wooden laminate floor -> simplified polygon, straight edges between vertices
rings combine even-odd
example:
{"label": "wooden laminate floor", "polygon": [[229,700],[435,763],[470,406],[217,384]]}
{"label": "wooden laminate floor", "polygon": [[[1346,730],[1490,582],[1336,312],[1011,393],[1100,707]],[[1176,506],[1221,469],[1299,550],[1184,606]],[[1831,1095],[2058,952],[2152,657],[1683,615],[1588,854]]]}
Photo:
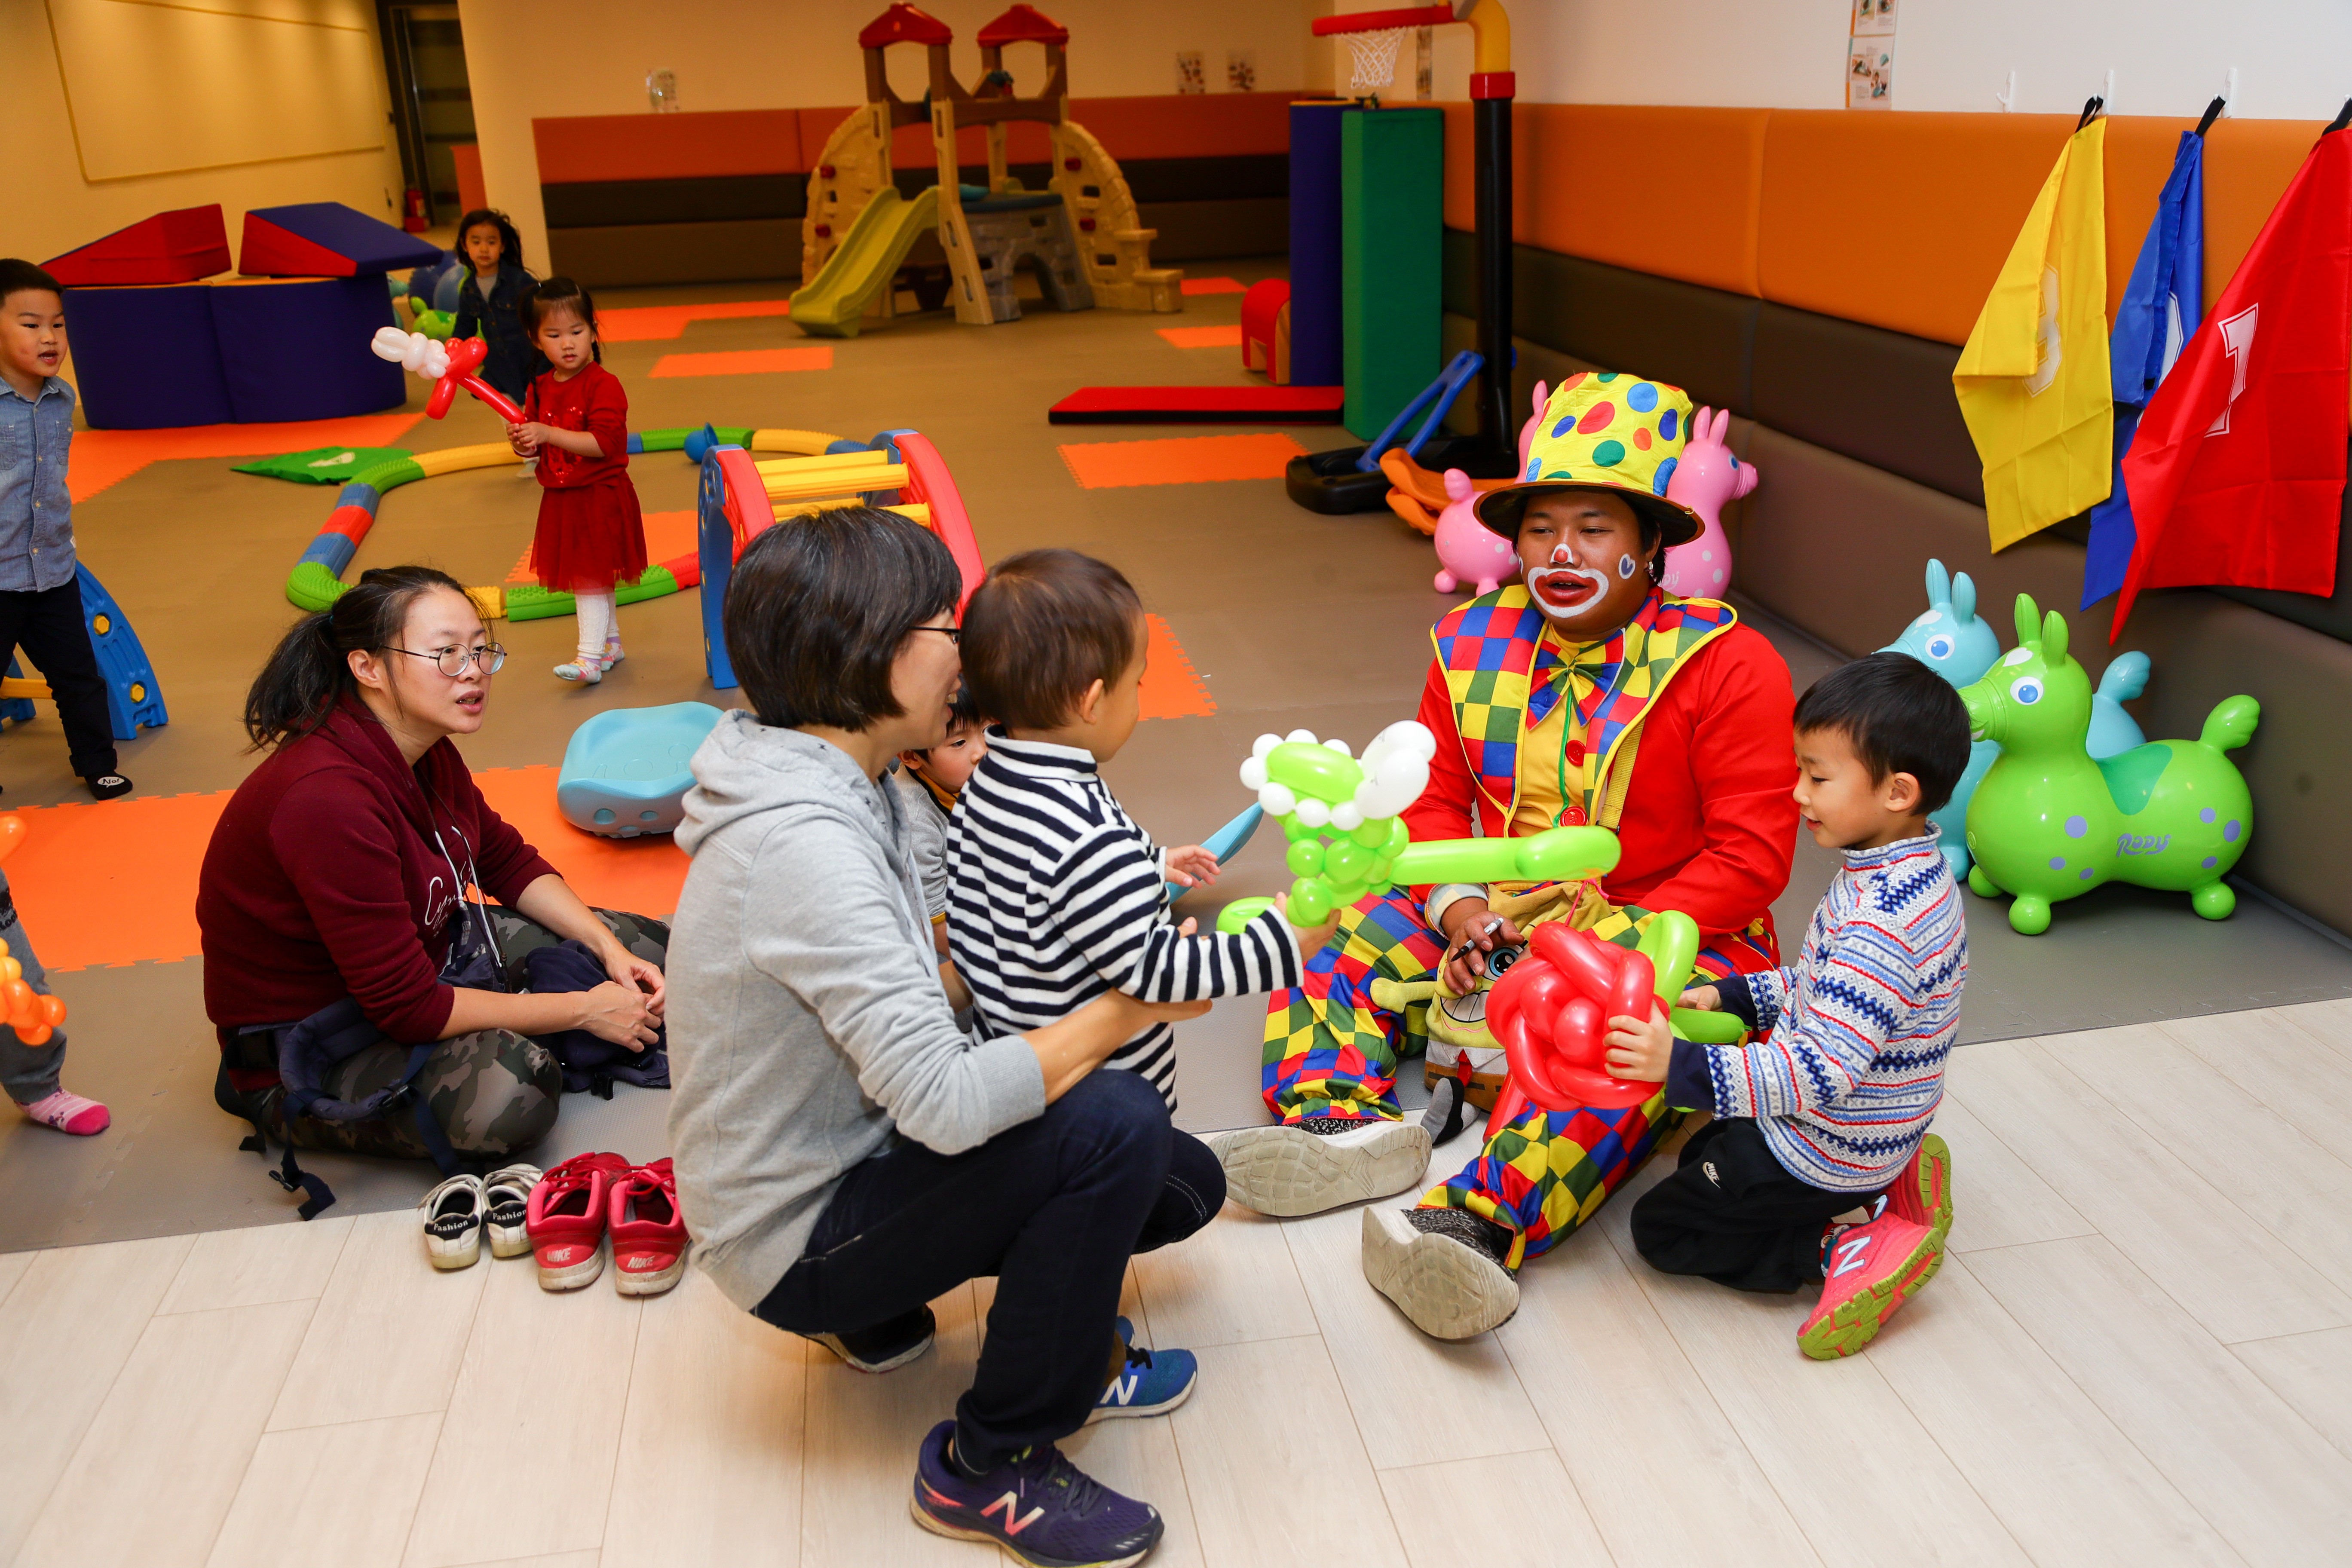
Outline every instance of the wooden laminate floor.
{"label": "wooden laminate floor", "polygon": [[[1200,1391],[1170,1418],[1108,1423],[1068,1445],[1078,1462],[1168,1516],[1157,1564],[1496,1565],[2342,1563],[2352,1472],[2352,1002],[2334,1002],[1964,1047],[1937,1126],[1953,1149],[1958,1215],[1944,1271],[1864,1355],[1830,1365],[1802,1360],[1792,1339],[1810,1298],[1750,1297],[1653,1273],[1632,1255],[1622,1193],[1589,1228],[1525,1270],[1522,1311],[1497,1334],[1454,1347],[1423,1338],[1360,1279],[1354,1210],[1278,1223],[1232,1209],[1192,1241],[1135,1262],[1127,1303],[1149,1342],[1200,1352]],[[668,1298],[634,1303],[602,1283],[569,1297],[542,1294],[526,1260],[432,1272],[409,1214],[380,1214],[0,1256],[0,1563],[399,1567],[974,1564],[985,1550],[922,1534],[906,1516],[913,1445],[965,1385],[984,1325],[987,1281],[942,1298],[935,1352],[895,1374],[869,1378],[729,1307],[698,1272]],[[1433,1172],[1469,1157],[1468,1138],[1438,1152]]]}

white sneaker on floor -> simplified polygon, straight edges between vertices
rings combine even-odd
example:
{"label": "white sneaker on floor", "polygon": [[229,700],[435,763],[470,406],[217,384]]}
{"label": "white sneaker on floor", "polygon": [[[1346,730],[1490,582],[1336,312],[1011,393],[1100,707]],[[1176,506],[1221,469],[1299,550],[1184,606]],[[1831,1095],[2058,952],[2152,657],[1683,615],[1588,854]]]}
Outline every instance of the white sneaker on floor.
{"label": "white sneaker on floor", "polygon": [[603,677],[604,666],[602,658],[586,656],[577,656],[574,660],[554,667],[553,672],[557,678],[567,682],[591,684],[600,683]]}
{"label": "white sneaker on floor", "polygon": [[458,1270],[472,1266],[479,1257],[485,1194],[481,1179],[468,1173],[449,1177],[426,1194],[416,1206],[424,1215],[423,1235],[429,1261],[436,1269]]}
{"label": "white sneaker on floor", "polygon": [[[1453,1215],[1483,1226],[1487,1223],[1464,1211],[1404,1211],[1377,1206],[1363,1212],[1361,1264],[1368,1282],[1390,1299],[1424,1332],[1441,1340],[1462,1341],[1498,1327],[1517,1311],[1520,1295],[1516,1278],[1465,1229],[1457,1235],[1449,1222]],[[1414,1224],[1415,1213],[1431,1216],[1421,1225]]]}
{"label": "white sneaker on floor", "polygon": [[1207,1141],[1223,1168],[1231,1199],[1258,1213],[1285,1217],[1316,1214],[1345,1205],[1391,1195],[1412,1187],[1421,1180],[1432,1152],[1431,1133],[1417,1121],[1315,1118],[1297,1123],[1249,1129],[1213,1135]]}
{"label": "white sneaker on floor", "polygon": [[538,1167],[520,1163],[507,1165],[483,1178],[483,1231],[494,1258],[507,1258],[526,1255],[532,1249],[527,1229],[528,1195],[544,1173]]}

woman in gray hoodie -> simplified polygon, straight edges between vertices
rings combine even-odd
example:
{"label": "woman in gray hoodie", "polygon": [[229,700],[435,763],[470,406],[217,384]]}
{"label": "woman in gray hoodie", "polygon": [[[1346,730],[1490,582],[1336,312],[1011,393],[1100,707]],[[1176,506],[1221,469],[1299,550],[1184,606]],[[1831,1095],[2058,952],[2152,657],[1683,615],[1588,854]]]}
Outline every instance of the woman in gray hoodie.
{"label": "woman in gray hoodie", "polygon": [[883,1372],[920,1356],[933,1336],[929,1300],[974,1277],[999,1279],[973,1384],[920,1447],[912,1503],[917,1522],[939,1533],[996,1542],[1032,1563],[1133,1563],[1157,1544],[1163,1524],[1150,1506],[1100,1488],[1060,1456],[1054,1443],[1099,1416],[1160,1414],[1190,1394],[1196,1368],[1190,1352],[1130,1347],[1116,1308],[1129,1256],[1192,1235],[1221,1206],[1225,1184],[1213,1153],[1171,1124],[1160,1094],[1133,1073],[1093,1071],[1118,1045],[1156,1021],[1198,1016],[1206,1004],[1152,1005],[1110,992],[1050,1026],[978,1042],[956,1026],[953,971],[938,964],[898,795],[882,778],[891,757],[942,740],[961,670],[953,614],[962,584],[938,537],[897,514],[851,507],[770,529],[745,549],[726,595],[727,647],[752,711],[730,711],[697,753],[677,842],[692,857],[669,947],[670,1133],[682,1205],[702,1267],[731,1300],[768,1321],[821,1342],[862,1371]]}

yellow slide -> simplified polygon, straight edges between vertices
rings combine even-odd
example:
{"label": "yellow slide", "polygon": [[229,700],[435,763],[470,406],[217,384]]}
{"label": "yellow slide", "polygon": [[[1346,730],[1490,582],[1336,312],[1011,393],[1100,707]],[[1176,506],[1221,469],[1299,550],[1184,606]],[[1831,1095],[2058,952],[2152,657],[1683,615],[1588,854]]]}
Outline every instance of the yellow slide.
{"label": "yellow slide", "polygon": [[865,310],[887,288],[913,244],[925,230],[936,227],[938,191],[932,186],[908,199],[893,187],[875,194],[815,278],[791,297],[791,320],[807,334],[824,336],[857,336]]}

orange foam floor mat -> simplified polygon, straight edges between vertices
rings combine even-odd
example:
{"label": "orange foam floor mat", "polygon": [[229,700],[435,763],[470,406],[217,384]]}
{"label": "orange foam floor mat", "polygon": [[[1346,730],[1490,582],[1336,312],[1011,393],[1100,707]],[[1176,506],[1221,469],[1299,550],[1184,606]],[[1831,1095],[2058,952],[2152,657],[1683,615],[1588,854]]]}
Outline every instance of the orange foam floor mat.
{"label": "orange foam floor mat", "polygon": [[[229,791],[22,809],[30,834],[5,868],[26,929],[45,966],[57,972],[196,957],[202,947],[194,908],[203,857]],[[583,833],[562,820],[555,805],[556,766],[484,770],[475,776],[486,797],[592,904],[659,916],[673,911],[688,861],[667,837],[615,841]]]}
{"label": "orange foam floor mat", "polygon": [[317,421],[257,424],[228,424],[147,430],[91,429],[75,432],[70,456],[68,481],[72,500],[81,502],[158,460],[186,458],[251,458],[325,447],[382,447],[394,445],[423,416],[420,413],[396,412]]}
{"label": "orange foam floor mat", "polygon": [[1238,347],[1241,342],[1241,327],[1237,324],[1162,328],[1156,330],[1159,336],[1174,346],[1184,349]]}
{"label": "orange foam floor mat", "polygon": [[[648,563],[662,563],[693,552],[698,547],[697,513],[690,510],[643,513]],[[530,567],[531,545],[528,544],[505,579],[506,584],[530,584],[538,581]]]}
{"label": "orange foam floor mat", "polygon": [[1212,715],[1216,712],[1216,705],[1167,621],[1156,615],[1147,615],[1148,637],[1146,670],[1140,691],[1140,715],[1144,720]]}
{"label": "orange foam floor mat", "polygon": [[782,316],[789,315],[789,300],[770,300],[667,306],[608,308],[598,311],[598,336],[607,342],[674,340],[681,336],[690,321]]}
{"label": "orange foam floor mat", "polygon": [[1246,287],[1234,279],[1223,277],[1182,279],[1180,291],[1185,296],[1201,296],[1246,293]]}
{"label": "orange foam floor mat", "polygon": [[1077,483],[1087,489],[1281,478],[1290,459],[1306,454],[1306,448],[1286,434],[1258,433],[1114,442],[1063,444],[1057,449]]}
{"label": "orange foam floor mat", "polygon": [[[5,866],[7,879],[36,950],[47,968],[60,973],[146,962],[175,962],[199,956],[202,942],[194,910],[204,854],[231,791],[20,808],[30,832]],[[667,836],[619,840],[586,834],[564,821],[555,805],[556,766],[478,771],[476,781],[492,807],[536,847],[590,904],[667,918],[675,909],[689,860]],[[1148,616],[1148,659],[1140,711],[1146,720],[1213,715],[1217,705],[1165,619]]]}
{"label": "orange foam floor mat", "polygon": [[653,378],[732,375],[824,370],[833,366],[833,349],[829,344],[790,348],[665,354],[647,374]]}

